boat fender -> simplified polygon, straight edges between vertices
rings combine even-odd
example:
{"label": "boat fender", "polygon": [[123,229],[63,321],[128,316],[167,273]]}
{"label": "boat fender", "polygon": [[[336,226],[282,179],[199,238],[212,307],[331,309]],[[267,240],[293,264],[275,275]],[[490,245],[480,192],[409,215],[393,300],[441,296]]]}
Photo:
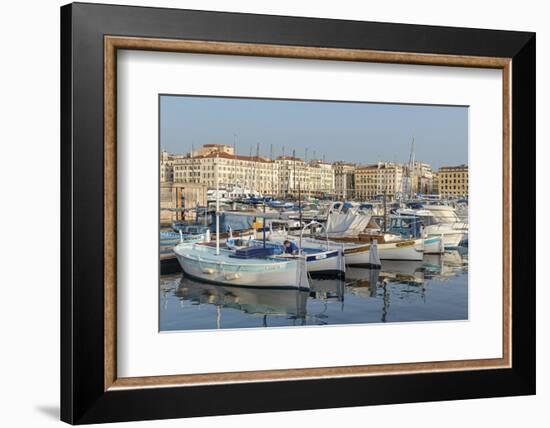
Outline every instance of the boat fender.
{"label": "boat fender", "polygon": [[228,273],[226,274],[225,275],[225,279],[228,280],[233,280],[238,279],[240,278],[240,274],[236,273]]}
{"label": "boat fender", "polygon": [[215,270],[211,268],[204,268],[202,271],[203,273],[208,274],[214,274],[215,272]]}

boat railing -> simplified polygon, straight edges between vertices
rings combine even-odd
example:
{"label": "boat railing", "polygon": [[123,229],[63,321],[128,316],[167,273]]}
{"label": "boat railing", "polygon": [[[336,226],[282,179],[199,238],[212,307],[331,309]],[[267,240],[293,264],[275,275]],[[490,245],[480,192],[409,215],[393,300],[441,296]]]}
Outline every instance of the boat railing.
{"label": "boat railing", "polygon": [[328,235],[328,231],[325,225],[317,221],[311,221],[302,228],[300,234],[300,239],[299,246],[300,254],[302,251],[302,240],[304,231],[309,228],[315,225],[320,226],[325,232],[327,247],[327,252],[330,248],[329,238]]}

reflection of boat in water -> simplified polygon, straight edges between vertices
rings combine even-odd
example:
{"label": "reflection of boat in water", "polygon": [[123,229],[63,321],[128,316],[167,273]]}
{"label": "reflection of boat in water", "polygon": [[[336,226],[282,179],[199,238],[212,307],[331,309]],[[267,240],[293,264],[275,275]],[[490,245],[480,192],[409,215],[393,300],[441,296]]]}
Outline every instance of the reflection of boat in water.
{"label": "reflection of boat in water", "polygon": [[[378,280],[390,282],[406,282],[420,284],[424,282],[424,270],[422,261],[405,261],[381,260],[381,269],[369,269],[357,267],[352,267],[348,266],[346,273],[346,278],[358,283],[358,286],[365,286],[360,284],[366,281],[370,284],[373,280],[378,281]],[[374,271],[377,277],[372,276]]]}
{"label": "reflection of boat in water", "polygon": [[376,297],[377,289],[380,279],[380,269],[376,269],[356,267],[348,267],[346,273],[346,278],[351,279],[350,288],[353,294],[365,297]]}
{"label": "reflection of boat in water", "polygon": [[344,300],[345,282],[343,279],[339,278],[328,279],[328,278],[323,279],[321,278],[310,278],[310,297],[321,300],[333,300],[342,301]]}
{"label": "reflection of boat in water", "polygon": [[294,289],[270,289],[230,287],[206,283],[183,277],[179,286],[175,291],[175,295],[179,298],[202,304],[212,304],[220,307],[236,309],[250,314],[271,315],[289,315],[299,317],[304,317],[306,313],[306,307],[308,292]]}
{"label": "reflection of boat in water", "polygon": [[447,251],[443,254],[439,255],[433,254],[425,255],[424,262],[424,267],[427,277],[439,277],[443,278],[453,276],[459,271],[467,266],[467,258],[462,256],[462,254],[457,250],[450,250],[452,251]]}
{"label": "reflection of boat in water", "polygon": [[423,261],[408,261],[386,260],[381,261],[380,277],[392,281],[406,282],[419,283],[419,284],[424,282],[424,276]]}

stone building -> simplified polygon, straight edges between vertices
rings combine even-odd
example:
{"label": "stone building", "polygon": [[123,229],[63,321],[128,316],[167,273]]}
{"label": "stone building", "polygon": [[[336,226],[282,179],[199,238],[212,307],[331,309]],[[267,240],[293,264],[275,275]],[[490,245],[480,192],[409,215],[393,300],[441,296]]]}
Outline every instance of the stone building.
{"label": "stone building", "polygon": [[416,161],[414,164],[413,170],[411,174],[412,182],[412,188],[414,193],[427,194],[431,194],[433,190],[433,173],[432,168],[430,164]]}
{"label": "stone building", "polygon": [[468,165],[460,165],[456,166],[444,166],[438,169],[439,194],[443,197],[468,197],[468,187],[469,183],[468,174]]}
{"label": "stone building", "polygon": [[188,157],[175,161],[173,167],[174,183],[192,183],[203,184],[209,187],[215,187],[217,178],[221,187],[240,186],[253,189],[263,194],[273,194],[277,192],[278,176],[278,170],[276,165],[268,159],[260,156],[244,156],[219,152],[212,152],[204,156]]}
{"label": "stone building", "polygon": [[338,161],[334,163],[333,162],[332,167],[334,171],[335,185],[335,196],[340,199],[352,199],[355,194],[355,179],[354,181],[355,164],[350,163],[341,161]]}
{"label": "stone building", "polygon": [[433,172],[432,187],[432,189],[431,194],[435,195],[439,195],[440,194],[439,187],[439,175],[437,172]]}
{"label": "stone building", "polygon": [[187,213],[182,209],[190,209],[194,208],[198,205],[204,207],[207,203],[207,186],[200,184],[186,183],[160,182],[160,221],[161,225],[169,225],[172,221],[185,219],[194,218],[194,213]]}
{"label": "stone building", "polygon": [[305,188],[308,195],[311,196],[323,196],[334,195],[335,191],[335,174],[331,164],[318,160],[314,160],[309,163],[307,170],[308,175]]}
{"label": "stone building", "polygon": [[355,168],[355,198],[362,200],[366,200],[385,193],[389,197],[395,197],[402,193],[402,188],[404,168],[401,164],[390,162],[378,162],[378,163]]}

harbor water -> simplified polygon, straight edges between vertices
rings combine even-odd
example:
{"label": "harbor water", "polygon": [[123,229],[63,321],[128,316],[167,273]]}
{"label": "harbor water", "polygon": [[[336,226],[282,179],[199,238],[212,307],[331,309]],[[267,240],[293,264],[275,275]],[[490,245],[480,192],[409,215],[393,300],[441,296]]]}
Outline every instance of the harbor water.
{"label": "harbor water", "polygon": [[222,286],[194,281],[180,274],[162,275],[159,282],[160,331],[171,331],[328,325],[374,323],[468,320],[468,253],[466,247],[436,255],[425,255],[423,261],[382,261],[381,269],[347,267],[345,279],[310,279],[310,291]]}

